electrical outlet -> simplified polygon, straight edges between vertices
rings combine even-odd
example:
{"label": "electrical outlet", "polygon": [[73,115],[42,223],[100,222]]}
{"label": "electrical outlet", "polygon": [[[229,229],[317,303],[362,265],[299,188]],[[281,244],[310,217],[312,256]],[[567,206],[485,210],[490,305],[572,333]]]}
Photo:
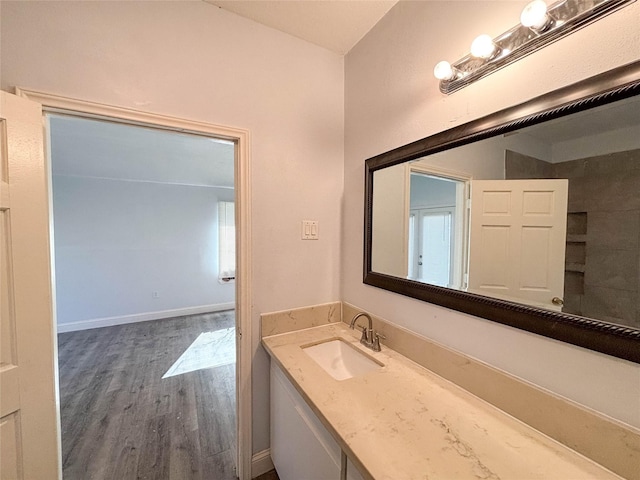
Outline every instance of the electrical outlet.
{"label": "electrical outlet", "polygon": [[158,299],[159,297],[159,292],[157,291],[153,291],[152,294],[152,298],[154,299]]}

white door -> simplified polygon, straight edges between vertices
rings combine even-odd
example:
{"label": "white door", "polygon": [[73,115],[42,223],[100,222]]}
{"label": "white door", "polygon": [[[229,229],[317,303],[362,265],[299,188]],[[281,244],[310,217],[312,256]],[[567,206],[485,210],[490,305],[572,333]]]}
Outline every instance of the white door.
{"label": "white door", "polygon": [[476,293],[555,310],[559,309],[558,300],[563,298],[568,183],[566,179],[548,180],[486,180],[472,182],[469,269],[469,291]]}
{"label": "white door", "polygon": [[416,223],[413,232],[414,237],[409,249],[412,256],[409,260],[412,267],[411,271],[415,273],[415,279],[421,282],[450,288],[453,265],[452,259],[454,247],[454,224],[453,219],[454,207],[427,209],[419,209],[413,210],[410,216],[410,224],[412,219]]}
{"label": "white door", "polygon": [[50,264],[47,181],[44,160],[42,112],[39,104],[0,91],[0,177],[1,181],[0,220],[1,239],[0,248],[1,291],[0,344],[0,479],[33,479],[44,480],[60,478],[59,442],[54,365],[54,342]]}

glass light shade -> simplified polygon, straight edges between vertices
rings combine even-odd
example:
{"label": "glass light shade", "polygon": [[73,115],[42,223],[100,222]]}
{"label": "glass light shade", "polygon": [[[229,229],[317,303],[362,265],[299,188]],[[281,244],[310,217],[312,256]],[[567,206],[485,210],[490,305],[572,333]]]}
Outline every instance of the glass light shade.
{"label": "glass light shade", "polygon": [[439,80],[452,80],[456,76],[453,68],[449,62],[445,61],[440,61],[442,62],[437,63],[434,69],[434,76]]}
{"label": "glass light shade", "polygon": [[525,27],[537,30],[544,28],[547,24],[549,20],[547,13],[547,6],[544,0],[534,0],[527,5],[523,10],[520,18],[521,24]]}
{"label": "glass light shade", "polygon": [[479,36],[472,42],[471,47],[471,53],[474,57],[487,59],[491,57],[496,50],[496,46],[493,42],[492,38],[488,34],[484,34]]}

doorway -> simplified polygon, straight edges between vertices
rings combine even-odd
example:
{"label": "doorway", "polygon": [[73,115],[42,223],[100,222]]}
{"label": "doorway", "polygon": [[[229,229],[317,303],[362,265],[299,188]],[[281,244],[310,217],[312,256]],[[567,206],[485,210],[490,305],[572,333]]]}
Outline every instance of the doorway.
{"label": "doorway", "polygon": [[[237,245],[236,270],[236,388],[238,445],[236,462],[238,478],[250,478],[252,465],[251,448],[251,359],[250,288],[251,282],[250,217],[249,132],[243,129],[210,124],[73,99],[30,90],[16,88],[16,96],[3,93],[2,109],[8,134],[0,137],[9,144],[9,166],[24,165],[28,167],[28,182],[19,182],[24,169],[15,170],[12,178],[17,181],[12,190],[20,207],[12,218],[21,219],[20,228],[15,229],[16,234],[23,234],[28,230],[29,235],[14,245],[15,267],[21,261],[20,267],[38,267],[34,278],[50,278],[45,282],[32,281],[20,286],[29,288],[16,290],[16,301],[25,301],[18,312],[32,320],[31,325],[39,325],[32,332],[32,341],[28,343],[30,355],[21,356],[42,365],[51,364],[50,371],[39,369],[35,378],[28,369],[24,371],[26,389],[31,390],[17,410],[29,411],[28,419],[37,419],[36,429],[25,418],[23,433],[29,441],[16,443],[15,448],[24,453],[23,466],[31,471],[47,472],[45,476],[60,467],[59,419],[57,383],[57,349],[55,317],[52,311],[55,307],[51,294],[51,285],[55,283],[55,273],[49,259],[54,256],[44,251],[46,245],[53,249],[47,224],[53,222],[49,208],[51,204],[51,170],[43,137],[48,137],[48,128],[43,128],[42,113],[58,113],[206,135],[235,142],[236,240]],[[28,224],[22,221],[25,216],[34,213]],[[43,401],[52,407],[50,412],[43,408]],[[30,239],[44,239],[39,245]],[[29,189],[29,195],[17,195]],[[35,297],[45,300],[33,303]]]}
{"label": "doorway", "polygon": [[468,232],[468,210],[469,178],[460,175],[448,174],[415,164],[411,166],[409,174],[408,250],[408,278],[424,283],[450,288],[461,289],[466,288]]}
{"label": "doorway", "polygon": [[[67,478],[110,476],[163,476],[173,470],[229,479],[235,477],[235,329],[234,142],[218,138],[67,115],[47,114],[51,166],[57,324],[58,329],[63,471]],[[106,473],[113,464],[125,469]]]}
{"label": "doorway", "polygon": [[453,228],[454,206],[438,208],[421,208],[411,209],[409,224],[411,243],[409,250],[410,259],[409,264],[409,278],[425,283],[446,287],[450,287],[453,275],[454,232]]}

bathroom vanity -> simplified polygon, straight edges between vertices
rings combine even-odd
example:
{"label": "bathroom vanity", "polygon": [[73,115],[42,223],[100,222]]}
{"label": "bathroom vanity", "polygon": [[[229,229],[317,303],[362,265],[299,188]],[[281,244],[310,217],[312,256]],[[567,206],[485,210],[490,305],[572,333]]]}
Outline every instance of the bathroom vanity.
{"label": "bathroom vanity", "polygon": [[359,480],[363,478],[350,460],[342,466],[342,450],[338,443],[325,427],[275,362],[271,366],[270,374],[271,400],[271,455],[281,479],[292,478],[304,478],[309,480],[340,479],[342,470],[346,470],[346,478],[350,480]]}
{"label": "bathroom vanity", "polygon": [[[360,333],[339,321],[268,336],[263,318],[263,345],[271,357],[271,456],[282,480],[343,478],[392,479],[455,478],[600,479],[621,478],[607,469],[543,434],[492,405],[384,345],[381,352],[374,352],[359,344]],[[338,340],[377,365],[340,381],[307,352],[308,348]],[[341,451],[347,456],[346,478],[340,462]]]}

